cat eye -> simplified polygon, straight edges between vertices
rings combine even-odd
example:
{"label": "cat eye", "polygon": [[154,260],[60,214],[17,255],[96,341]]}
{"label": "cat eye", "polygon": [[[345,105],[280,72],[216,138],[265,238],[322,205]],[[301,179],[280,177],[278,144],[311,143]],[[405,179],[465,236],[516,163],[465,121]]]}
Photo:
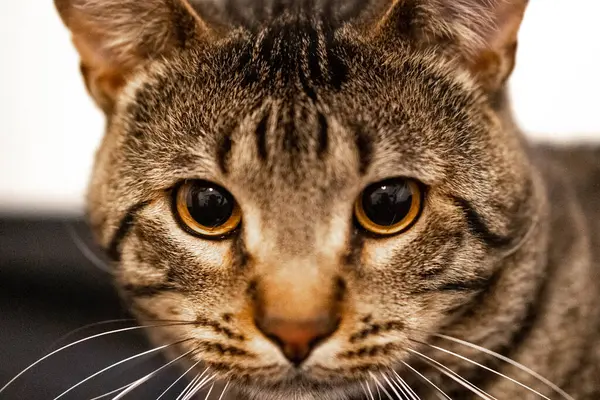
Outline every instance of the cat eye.
{"label": "cat eye", "polygon": [[241,211],[238,204],[230,193],[222,187],[213,183],[199,180],[200,181],[187,181],[178,187],[175,194],[175,211],[180,221],[188,231],[196,235],[213,238],[224,236],[235,230],[241,222]]}
{"label": "cat eye", "polygon": [[417,220],[421,212],[423,201],[423,194],[420,184],[413,180],[402,178],[393,178],[370,185],[364,190],[355,203],[355,216],[358,223],[367,231],[380,235],[390,235],[400,233],[411,227]]}

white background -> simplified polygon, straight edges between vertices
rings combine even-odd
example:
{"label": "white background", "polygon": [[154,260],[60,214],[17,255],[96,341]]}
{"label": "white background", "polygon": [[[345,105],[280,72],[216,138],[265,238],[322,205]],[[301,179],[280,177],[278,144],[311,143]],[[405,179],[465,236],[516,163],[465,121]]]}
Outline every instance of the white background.
{"label": "white background", "polygon": [[[0,0],[0,211],[57,212],[80,213],[94,152],[103,131],[103,119],[87,96],[79,76],[77,56],[50,0]],[[531,0],[521,34],[517,68],[511,82],[516,114],[522,126],[533,138],[558,141],[600,140],[600,22],[600,0]]]}

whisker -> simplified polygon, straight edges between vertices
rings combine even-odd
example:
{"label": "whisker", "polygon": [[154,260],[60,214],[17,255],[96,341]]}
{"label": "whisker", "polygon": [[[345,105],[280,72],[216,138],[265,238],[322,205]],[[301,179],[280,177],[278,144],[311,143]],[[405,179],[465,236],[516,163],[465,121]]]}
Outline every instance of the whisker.
{"label": "whisker", "polygon": [[368,398],[368,394],[363,382],[360,382],[361,387],[366,398],[367,396]]}
{"label": "whisker", "polygon": [[[382,400],[381,396],[381,392],[379,388],[379,386],[377,383],[375,387],[377,391],[377,394],[378,400]],[[390,400],[392,400],[391,398]]]}
{"label": "whisker", "polygon": [[437,346],[422,342],[413,339],[409,339],[415,342],[425,345],[429,347],[443,352],[468,362],[481,368],[493,373],[510,381],[530,391],[547,400],[551,400],[550,398],[544,395],[532,388],[510,377],[495,370],[459,354]]}
{"label": "whisker", "polygon": [[371,400],[375,400],[373,393],[371,391],[370,386],[368,382],[369,381],[365,381],[366,388],[366,392],[368,392],[368,396],[369,396]]}
{"label": "whisker", "polygon": [[0,394],[6,390],[11,384],[28,371],[37,365],[56,354],[74,346],[94,339],[113,334],[121,333],[130,331],[160,327],[164,327],[180,325],[188,325],[191,323],[185,322],[186,323],[179,322],[177,323],[163,324],[139,326],[123,328],[101,333],[85,338],[79,340],[64,346],[44,356],[28,366],[20,372],[8,382],[0,389]]}
{"label": "whisker", "polygon": [[401,363],[411,370],[418,376],[423,380],[430,385],[440,394],[447,400],[452,400],[448,395],[430,380],[414,368],[407,363],[403,361]]}
{"label": "whisker", "polygon": [[471,391],[480,397],[486,400],[497,400],[497,399],[481,389],[477,387],[467,380],[458,374],[442,364],[435,360],[421,353],[411,349],[406,349],[411,353],[416,355],[429,365],[463,386]]}
{"label": "whisker", "polygon": [[205,398],[205,400],[208,400],[214,388],[215,384],[214,381],[210,388]]}
{"label": "whisker", "polygon": [[394,380],[391,381],[391,384],[399,389],[407,400],[419,400],[416,396],[412,390],[396,372],[392,370],[392,373],[396,374],[395,375]]}
{"label": "whisker", "polygon": [[380,387],[387,396],[389,398],[387,399],[394,400],[392,396],[390,394],[381,383],[377,378],[372,372],[369,372],[369,373],[371,377],[374,381],[376,383],[376,387],[378,392],[379,399],[381,400],[381,396],[380,389]]}
{"label": "whisker", "polygon": [[100,395],[90,399],[91,400],[97,400],[105,398],[110,396],[111,395],[121,392],[121,391],[126,389],[134,383],[136,382],[134,381],[135,382],[131,382],[119,388],[113,390],[104,394]]}
{"label": "whisker", "polygon": [[178,396],[176,399],[177,400],[181,400],[183,396],[187,393],[188,393],[189,388],[193,387],[197,381],[198,382],[201,378],[201,376],[205,374],[208,370],[208,368],[201,374],[197,374],[189,383]]}
{"label": "whisker", "polygon": [[[159,400],[174,386],[182,379],[193,369],[202,362],[198,361],[190,367],[182,374],[168,387],[160,394],[156,400]],[[203,372],[203,374],[207,372],[208,368]]]}
{"label": "whisker", "polygon": [[123,364],[127,362],[144,356],[150,354],[157,352],[164,349],[181,343],[192,339],[185,339],[169,344],[160,346],[143,352],[127,358],[112,364],[80,381],[66,390],[53,399],[57,400],[63,397],[70,392],[83,384],[105,372],[115,367]]}
{"label": "whisker", "polygon": [[126,387],[125,390],[111,400],[117,400],[123,398],[125,395],[149,380],[150,379],[155,376],[163,370],[167,368],[181,359],[192,353],[195,350],[191,350],[176,358],[152,372],[133,382]]}
{"label": "whisker", "polygon": [[[75,329],[69,332],[62,336],[50,345],[46,350],[49,351],[61,342],[74,335],[84,330],[100,326],[128,322],[137,324],[138,320],[131,318],[124,318],[122,319],[114,319],[91,323]],[[170,320],[144,320],[144,322],[157,324],[170,323],[194,324],[197,321]]]}
{"label": "whisker", "polygon": [[221,394],[218,399],[218,400],[222,400],[230,384],[230,379],[225,385],[223,390]]}
{"label": "whisker", "polygon": [[392,370],[393,373],[396,377],[400,385],[404,387],[406,393],[408,393],[409,397],[413,400],[420,400],[420,398],[408,384],[396,371]]}
{"label": "whisker", "polygon": [[442,334],[434,334],[434,336],[454,342],[477,350],[485,353],[503,361],[529,374],[548,386],[567,400],[576,400],[555,384],[529,368],[509,358],[491,350],[463,340]]}
{"label": "whisker", "polygon": [[397,398],[401,400],[404,399],[404,393],[401,389],[402,395],[397,391],[395,385],[392,384],[392,383],[386,374],[382,373],[381,373],[385,381],[387,382],[391,389],[397,397]]}
{"label": "whisker", "polygon": [[218,374],[213,374],[212,376],[206,377],[195,386],[190,392],[183,400],[189,400],[196,394],[205,386],[211,382],[217,375]]}
{"label": "whisker", "polygon": [[206,381],[209,377],[205,377],[202,381],[203,376],[211,370],[207,367],[201,374],[196,375],[196,376],[190,383],[182,392],[177,398],[176,400],[185,400],[189,398],[188,395],[194,391],[197,386],[195,385],[199,385]]}
{"label": "whisker", "polygon": [[123,322],[127,322],[136,323],[137,321],[132,318],[128,319],[115,319],[103,321],[92,323],[86,325],[75,329],[65,334],[55,341],[49,346],[45,352],[50,351],[56,346],[60,343],[64,341],[68,338],[80,332],[94,327],[118,323]]}
{"label": "whisker", "polygon": [[86,259],[94,266],[98,269],[102,271],[111,275],[114,275],[114,272],[107,263],[100,259],[90,248],[83,240],[72,225],[66,222],[65,221],[64,225],[74,243],[77,248]]}

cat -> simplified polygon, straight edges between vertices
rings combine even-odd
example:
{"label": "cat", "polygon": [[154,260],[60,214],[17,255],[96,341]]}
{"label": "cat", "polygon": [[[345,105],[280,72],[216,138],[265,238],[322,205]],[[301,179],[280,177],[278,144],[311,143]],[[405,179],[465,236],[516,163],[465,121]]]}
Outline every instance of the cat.
{"label": "cat", "polygon": [[519,26],[527,7],[527,0],[227,1],[223,4],[180,0],[54,0],[81,56],[81,71],[90,94],[107,116],[107,129],[96,159],[87,199],[89,222],[98,240],[114,260],[117,288],[141,324],[165,323],[148,331],[149,337],[196,377],[190,393],[217,380],[232,399],[361,399],[377,397],[421,399],[600,399],[600,148],[559,148],[530,144],[513,119],[506,83],[514,66]]}

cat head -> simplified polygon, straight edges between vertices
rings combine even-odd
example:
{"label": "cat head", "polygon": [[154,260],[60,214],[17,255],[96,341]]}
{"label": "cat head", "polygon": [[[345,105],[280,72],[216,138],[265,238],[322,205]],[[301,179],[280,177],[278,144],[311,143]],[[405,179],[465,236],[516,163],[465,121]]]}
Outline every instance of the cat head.
{"label": "cat head", "polygon": [[114,257],[118,287],[141,321],[188,321],[151,332],[160,344],[185,340],[174,347],[192,363],[199,361],[235,386],[261,398],[287,398],[301,388],[308,398],[318,392],[325,398],[340,398],[355,392],[370,372],[385,370],[409,359],[412,343],[460,319],[464,308],[492,285],[504,255],[514,250],[531,226],[536,211],[535,186],[520,135],[511,120],[504,86],[514,64],[517,32],[526,0],[385,0],[359,10],[330,3],[277,7],[277,2],[258,10],[252,18],[226,10],[227,19],[217,17],[214,9],[178,0],[55,0],[81,54],[82,70],[89,91],[108,117],[107,131],[97,157],[88,197],[89,218],[99,240]]}

